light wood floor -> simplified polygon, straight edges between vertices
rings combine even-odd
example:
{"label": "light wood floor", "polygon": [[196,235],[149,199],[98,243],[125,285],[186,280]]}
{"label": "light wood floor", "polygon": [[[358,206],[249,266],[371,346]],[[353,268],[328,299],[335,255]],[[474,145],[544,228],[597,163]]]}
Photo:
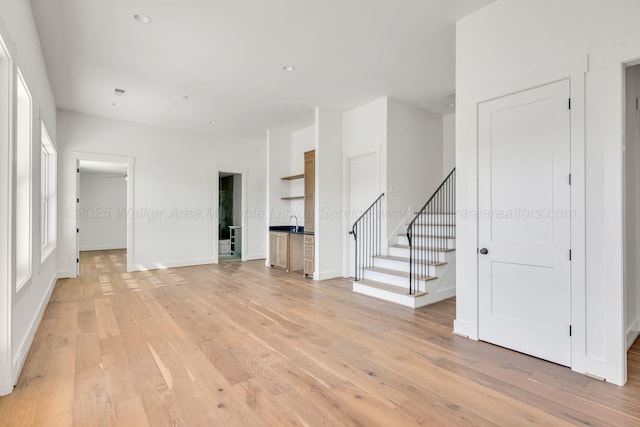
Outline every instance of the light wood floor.
{"label": "light wood floor", "polygon": [[640,346],[638,342],[629,354],[629,384],[623,388],[593,380],[562,367],[484,343],[451,335],[455,305],[453,300],[414,311],[351,293],[349,280],[315,282],[265,267],[263,261],[161,270],[126,274],[123,251],[83,252],[81,279],[59,280],[14,393],[0,400],[0,426],[234,426],[339,425],[368,426],[457,425],[640,425]]}

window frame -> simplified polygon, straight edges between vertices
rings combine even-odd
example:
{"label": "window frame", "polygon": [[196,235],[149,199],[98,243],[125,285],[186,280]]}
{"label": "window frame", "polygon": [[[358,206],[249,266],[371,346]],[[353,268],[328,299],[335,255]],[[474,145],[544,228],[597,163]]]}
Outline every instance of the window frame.
{"label": "window frame", "polygon": [[41,140],[40,143],[41,162],[40,197],[40,211],[41,215],[40,220],[40,235],[41,263],[44,263],[55,249],[57,244],[56,221],[56,212],[57,188],[56,184],[57,168],[57,152],[49,133],[46,128],[44,121],[40,119]]}
{"label": "window frame", "polygon": [[[21,70],[16,68],[16,103],[15,116],[16,120],[15,141],[15,164],[16,194],[15,198],[16,208],[15,214],[16,240],[16,264],[15,287],[16,293],[30,283],[33,275],[33,148],[33,98]],[[27,201],[22,200],[23,197],[20,180],[24,173],[27,179],[26,185]],[[27,214],[21,211],[22,202],[27,204]],[[19,244],[27,245],[23,255],[20,245]],[[26,99],[28,105],[27,109],[21,103]],[[22,117],[22,113],[29,115]],[[25,147],[21,145],[26,143],[26,152]],[[22,244],[22,239],[27,241]],[[24,231],[26,236],[21,235]],[[26,159],[21,156],[25,155]]]}

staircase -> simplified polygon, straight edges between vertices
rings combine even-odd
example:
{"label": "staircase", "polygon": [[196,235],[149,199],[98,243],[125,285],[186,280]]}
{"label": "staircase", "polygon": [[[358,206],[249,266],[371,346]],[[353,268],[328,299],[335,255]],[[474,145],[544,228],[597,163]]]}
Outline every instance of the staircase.
{"label": "staircase", "polygon": [[352,291],[413,308],[423,307],[455,296],[455,238],[456,234],[455,209],[455,168],[447,177],[423,207],[407,224],[407,231],[391,238],[384,255],[378,232],[380,230],[382,194],[353,226],[351,233],[355,237],[356,249],[356,274]]}

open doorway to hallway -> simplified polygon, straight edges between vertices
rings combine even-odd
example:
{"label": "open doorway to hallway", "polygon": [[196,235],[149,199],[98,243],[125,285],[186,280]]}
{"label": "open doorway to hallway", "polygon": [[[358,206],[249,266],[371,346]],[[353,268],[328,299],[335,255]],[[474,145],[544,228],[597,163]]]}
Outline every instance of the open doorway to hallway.
{"label": "open doorway to hallway", "polygon": [[127,192],[128,168],[127,164],[83,160],[79,160],[78,164],[77,201],[77,229],[78,273],[79,277],[98,276],[103,271],[126,270],[127,234]]}
{"label": "open doorway to hallway", "polygon": [[218,181],[218,256],[219,262],[231,262],[242,261],[242,174],[237,173],[219,172]]}
{"label": "open doorway to hallway", "polygon": [[624,285],[625,310],[625,328],[627,349],[630,349],[640,334],[640,166],[640,64],[627,66],[625,70],[625,98],[624,185]]}

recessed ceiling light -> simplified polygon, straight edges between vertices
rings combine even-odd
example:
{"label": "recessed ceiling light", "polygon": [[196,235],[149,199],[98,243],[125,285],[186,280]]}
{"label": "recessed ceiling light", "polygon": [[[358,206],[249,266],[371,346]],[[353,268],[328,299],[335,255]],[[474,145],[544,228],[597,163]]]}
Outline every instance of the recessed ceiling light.
{"label": "recessed ceiling light", "polygon": [[118,88],[115,88],[114,91],[114,95],[119,96],[125,96],[127,92],[126,90]]}
{"label": "recessed ceiling light", "polygon": [[187,101],[189,100],[189,96],[185,95],[183,95],[178,98],[182,101]]}
{"label": "recessed ceiling light", "polygon": [[209,124],[213,126],[214,125],[216,125],[216,121],[212,120],[208,122]]}
{"label": "recessed ceiling light", "polygon": [[113,102],[115,103],[112,103],[112,106],[116,108],[118,108],[122,105],[118,103]]}
{"label": "recessed ceiling light", "polygon": [[151,19],[148,15],[140,14],[135,14],[134,17],[134,19],[143,24],[147,24],[151,23]]}
{"label": "recessed ceiling light", "polygon": [[295,71],[295,66],[291,65],[285,65],[284,67],[283,65],[283,70],[287,72],[291,72]]}

